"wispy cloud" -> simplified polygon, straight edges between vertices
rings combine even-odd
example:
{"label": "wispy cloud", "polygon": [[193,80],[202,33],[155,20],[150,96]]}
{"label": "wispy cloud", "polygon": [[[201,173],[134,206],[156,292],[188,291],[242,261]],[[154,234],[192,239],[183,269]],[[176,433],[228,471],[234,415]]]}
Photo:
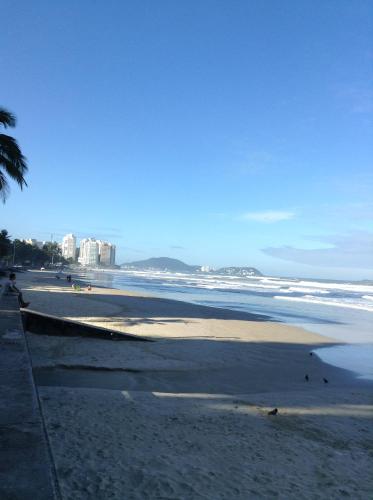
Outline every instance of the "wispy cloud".
{"label": "wispy cloud", "polygon": [[301,249],[290,246],[272,247],[261,249],[266,254],[281,259],[313,266],[359,268],[368,269],[373,267],[373,233],[362,231],[358,231],[345,235],[341,235],[319,238],[319,241],[330,244],[330,248]]}
{"label": "wispy cloud", "polygon": [[170,245],[170,249],[183,250],[185,250],[185,247],[176,245]]}
{"label": "wispy cloud", "polygon": [[241,215],[239,219],[258,222],[265,223],[273,223],[281,221],[293,219],[296,215],[295,212],[290,211],[274,210],[269,210],[265,211],[253,212],[248,212]]}

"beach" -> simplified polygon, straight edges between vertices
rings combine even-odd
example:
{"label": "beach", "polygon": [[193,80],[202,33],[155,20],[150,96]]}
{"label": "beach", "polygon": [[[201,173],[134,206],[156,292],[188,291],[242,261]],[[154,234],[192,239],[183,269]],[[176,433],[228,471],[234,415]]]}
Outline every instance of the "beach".
{"label": "beach", "polygon": [[[17,280],[32,310],[146,338],[152,342],[115,342],[92,338],[48,336],[27,333],[35,376],[63,499],[182,498],[370,498],[373,493],[373,395],[371,382],[356,379],[351,372],[323,363],[312,351],[323,346],[335,346],[336,340],[256,314],[209,307],[107,288],[73,290],[67,282],[48,272],[28,272],[18,274]],[[267,414],[275,407],[279,409],[276,417]]]}

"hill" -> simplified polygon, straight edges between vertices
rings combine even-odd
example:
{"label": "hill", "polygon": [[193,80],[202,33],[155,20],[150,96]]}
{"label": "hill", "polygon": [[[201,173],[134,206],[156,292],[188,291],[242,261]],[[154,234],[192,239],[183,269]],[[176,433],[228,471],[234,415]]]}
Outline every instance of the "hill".
{"label": "hill", "polygon": [[[120,266],[124,269],[155,270],[190,273],[201,272],[201,266],[197,265],[189,265],[177,259],[165,257],[159,257],[155,258],[151,258],[144,260],[125,263]],[[224,267],[217,270],[210,271],[215,274],[224,275],[243,277],[250,276],[263,276],[260,271],[253,267],[236,267]]]}
{"label": "hill", "polygon": [[195,266],[189,265],[177,259],[170,258],[166,257],[160,257],[156,258],[151,258],[144,260],[127,263],[122,264],[121,268],[134,269],[132,268],[141,269],[153,269],[166,271],[183,272],[195,272],[200,270],[200,266]]}

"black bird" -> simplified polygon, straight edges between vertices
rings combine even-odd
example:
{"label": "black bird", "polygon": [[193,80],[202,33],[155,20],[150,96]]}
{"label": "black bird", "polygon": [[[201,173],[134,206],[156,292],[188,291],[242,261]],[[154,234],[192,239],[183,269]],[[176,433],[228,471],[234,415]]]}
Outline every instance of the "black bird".
{"label": "black bird", "polygon": [[306,379],[304,380],[308,382],[309,381],[309,377],[307,373],[304,378]]}
{"label": "black bird", "polygon": [[313,352],[310,352],[309,355],[312,356],[313,356]]}
{"label": "black bird", "polygon": [[278,409],[276,408],[268,412],[268,415],[276,415],[278,413]]}
{"label": "black bird", "polygon": [[325,378],[323,378],[323,380],[325,384],[329,383],[329,381]]}

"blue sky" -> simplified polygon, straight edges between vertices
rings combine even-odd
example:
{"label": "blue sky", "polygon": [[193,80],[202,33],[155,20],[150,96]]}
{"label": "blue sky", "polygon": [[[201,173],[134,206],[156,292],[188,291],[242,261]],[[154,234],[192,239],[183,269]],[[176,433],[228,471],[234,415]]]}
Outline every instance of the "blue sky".
{"label": "blue sky", "polygon": [[28,187],[22,192],[13,184],[8,201],[0,209],[0,226],[8,229],[13,236],[49,239],[52,232],[58,240],[67,232],[107,239],[118,245],[118,262],[169,255],[193,264],[254,266],[268,274],[355,279],[373,278],[373,167],[373,84],[373,4],[369,1],[218,1],[108,1],[68,0],[64,2],[2,0],[2,18],[8,21],[2,26],[0,104],[18,115],[18,127],[10,132],[17,138],[29,162]]}

